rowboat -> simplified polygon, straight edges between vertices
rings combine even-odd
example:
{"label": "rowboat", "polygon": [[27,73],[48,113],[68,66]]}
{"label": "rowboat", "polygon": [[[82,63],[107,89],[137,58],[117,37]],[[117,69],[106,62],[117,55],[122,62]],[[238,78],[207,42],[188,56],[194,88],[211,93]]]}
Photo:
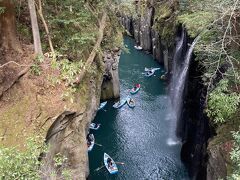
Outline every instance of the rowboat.
{"label": "rowboat", "polygon": [[131,95],[132,94],[135,94],[139,91],[141,86],[139,85],[141,84],[136,84],[135,87],[130,90]]}
{"label": "rowboat", "polygon": [[91,123],[89,127],[90,129],[97,130],[99,129],[101,124]]}
{"label": "rowboat", "polygon": [[108,170],[110,174],[116,174],[118,171],[117,165],[116,164],[110,156],[106,153],[104,153],[104,164],[107,169]]}
{"label": "rowboat", "polygon": [[99,110],[103,109],[106,105],[107,103],[107,101],[100,103],[100,105],[98,109]]}
{"label": "rowboat", "polygon": [[153,71],[160,70],[160,68],[147,68],[145,67],[144,71]]}
{"label": "rowboat", "polygon": [[135,101],[131,98],[130,97],[127,99],[127,103],[130,108],[134,108],[135,106]]}
{"label": "rowboat", "polygon": [[152,70],[151,70],[146,72],[143,74],[147,77],[153,76],[152,75],[156,72]]}
{"label": "rowboat", "polygon": [[117,102],[112,106],[117,109],[117,108],[121,108],[124,104],[125,106],[125,104],[127,100],[127,98],[125,98]]}
{"label": "rowboat", "polygon": [[90,143],[86,145],[88,145],[88,152],[90,152],[93,148],[95,141],[94,135],[92,134],[87,135],[90,137],[88,138],[87,139],[87,143]]}
{"label": "rowboat", "polygon": [[142,50],[143,48],[140,46],[136,46],[135,44],[134,48],[138,50]]}

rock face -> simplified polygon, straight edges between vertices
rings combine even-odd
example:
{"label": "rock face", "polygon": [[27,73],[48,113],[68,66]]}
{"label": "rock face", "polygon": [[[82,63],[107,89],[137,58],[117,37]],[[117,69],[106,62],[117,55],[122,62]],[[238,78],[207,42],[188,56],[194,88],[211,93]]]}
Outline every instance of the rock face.
{"label": "rock face", "polygon": [[[62,168],[65,168],[71,172],[71,177],[74,179],[80,179],[85,180],[89,173],[88,162],[88,154],[86,142],[86,136],[88,132],[88,127],[91,121],[95,116],[99,103],[99,92],[97,92],[100,88],[101,83],[97,83],[97,86],[92,86],[92,91],[88,93],[90,94],[87,104],[86,109],[80,112],[76,111],[65,111],[60,115],[56,119],[47,132],[46,141],[50,146],[49,151],[44,159],[44,165],[42,168],[42,170],[47,173],[45,178],[51,177],[50,173],[53,172],[61,172]],[[62,167],[56,167],[53,160],[59,152],[63,157],[68,159],[64,162]],[[59,173],[58,178],[62,178],[61,177],[60,173]]]}
{"label": "rock face", "polygon": [[181,133],[183,144],[181,151],[181,158],[187,166],[189,170],[189,173],[192,179],[206,179],[206,174],[207,152],[207,143],[210,136],[210,131],[208,119],[204,112],[205,104],[206,93],[206,89],[201,82],[201,71],[197,71],[199,65],[197,61],[192,61],[189,71],[189,78],[185,90],[186,94],[183,106],[183,120],[181,126]]}
{"label": "rock face", "polygon": [[[138,12],[136,12],[136,16],[129,16],[122,14],[121,12],[119,16],[120,22],[129,33],[130,34],[134,37],[136,44],[141,46],[147,53],[151,53],[152,54],[154,59],[158,61],[160,64],[164,65],[166,71],[169,72],[171,69],[171,62],[173,58],[173,53],[175,49],[175,41],[170,47],[169,44],[171,44],[163,40],[158,32],[154,27],[157,22],[154,22],[155,16],[155,14],[154,1],[151,1],[144,9],[144,13]],[[138,10],[136,11],[140,11],[142,10]]]}
{"label": "rock face", "polygon": [[120,97],[120,88],[119,79],[118,68],[119,60],[121,52],[120,49],[116,49],[112,51],[105,52],[104,58],[105,68],[105,72],[103,76],[103,81],[101,89],[101,99],[103,100],[107,100],[112,98],[116,98],[115,99]]}
{"label": "rock face", "polygon": [[163,48],[161,42],[160,36],[156,30],[152,29],[151,33],[152,35],[152,50],[153,58],[157,60],[158,60],[159,63],[162,64],[166,64],[166,67],[164,68],[168,67],[167,63],[166,62],[167,61],[169,60],[167,58],[169,57],[165,57],[165,63],[164,62],[164,53]]}
{"label": "rock face", "polygon": [[[100,97],[104,100],[112,98],[118,98],[120,94],[119,82],[118,69],[119,58],[121,53],[119,49],[115,49],[112,51],[106,52],[104,56],[104,66],[99,59],[95,59],[99,66],[106,69],[102,71],[99,67],[95,76],[87,77],[84,79],[83,86],[88,87],[84,94],[85,98],[81,95],[75,99],[84,98],[84,107],[79,110],[70,109],[66,110],[55,119],[54,122],[49,129],[46,137],[46,141],[51,147],[49,151],[46,155],[44,159],[44,165],[42,168],[45,173],[46,171],[46,178],[50,176],[49,172],[61,172],[62,168],[64,167],[70,171],[72,175],[72,179],[80,179],[84,180],[88,177],[89,173],[88,162],[88,154],[86,142],[86,136],[89,130],[89,124],[94,118],[96,114],[97,110],[99,106]],[[64,162],[62,167],[58,167],[54,166],[53,158],[59,153],[68,159]],[[62,178],[59,174],[58,178]]]}
{"label": "rock face", "polygon": [[211,148],[209,148],[208,153],[209,159],[208,157],[207,170],[207,180],[215,180],[222,179],[226,178],[227,174],[226,161],[223,154],[229,154],[225,152],[224,151],[219,144],[218,145]]}
{"label": "rock face", "polygon": [[[43,179],[50,179],[52,173],[56,174],[56,179],[64,179],[61,174],[63,168],[69,170],[72,179],[76,179],[85,180],[89,174],[88,161],[88,157],[86,141],[86,137],[89,125],[95,116],[100,102],[101,90],[103,83],[104,74],[108,74],[113,78],[108,82],[110,89],[106,93],[109,98],[115,98],[119,96],[118,61],[120,53],[119,50],[111,52],[111,58],[105,63],[106,67],[106,73],[102,58],[97,56],[92,64],[94,72],[88,72],[77,89],[73,93],[66,87],[64,81],[54,85],[50,79],[60,74],[58,69],[52,69],[49,65],[51,59],[45,59],[42,65],[42,73],[38,76],[33,75],[28,68],[26,71],[24,67],[9,66],[6,70],[0,72],[0,79],[2,86],[1,90],[0,109],[1,114],[0,123],[1,145],[6,146],[14,146],[18,145],[21,149],[26,143],[27,137],[41,136],[46,137],[46,143],[50,146],[47,154],[41,156],[43,163],[41,170],[44,172]],[[33,53],[29,48],[24,46],[25,51],[24,56],[16,55],[15,59],[20,63],[21,61],[27,64],[32,64]],[[62,166],[56,166],[53,159],[59,154],[68,159],[63,162]],[[13,57],[7,56],[5,61],[11,61]],[[13,76],[11,72],[16,72]],[[20,74],[17,78],[15,74]]]}
{"label": "rock face", "polygon": [[[64,168],[68,170],[71,174],[71,179],[78,179],[85,180],[89,174],[88,161],[88,154],[86,140],[86,136],[88,132],[90,123],[95,116],[99,105],[101,88],[103,78],[102,73],[101,66],[104,66],[98,64],[101,62],[96,56],[95,61],[99,63],[91,65],[97,67],[97,71],[94,75],[88,76],[87,74],[80,85],[88,89],[80,91],[80,93],[76,93],[74,99],[74,105],[67,108],[59,115],[54,119],[54,121],[48,130],[46,137],[46,142],[50,147],[48,152],[43,158],[44,165],[42,167],[43,172],[45,172],[43,179],[50,177],[52,172],[56,172],[57,176],[57,179],[61,179],[62,177],[61,173]],[[54,165],[54,159],[59,153],[65,158],[67,158],[60,167]]]}
{"label": "rock face", "polygon": [[139,32],[140,45],[145,51],[152,52],[152,36],[151,32],[152,28],[153,9],[152,7],[147,7],[143,16],[141,16],[140,21],[140,34]]}

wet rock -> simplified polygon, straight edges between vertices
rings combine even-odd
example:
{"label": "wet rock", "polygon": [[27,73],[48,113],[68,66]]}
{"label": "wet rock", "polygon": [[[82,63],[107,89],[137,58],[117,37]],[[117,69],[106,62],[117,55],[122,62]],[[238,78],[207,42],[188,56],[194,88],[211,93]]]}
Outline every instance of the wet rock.
{"label": "wet rock", "polygon": [[120,55],[120,50],[115,48],[112,52],[105,52],[105,57],[108,57],[104,59],[105,65],[105,72],[103,82],[102,84],[101,99],[104,100],[115,98],[119,98],[120,96],[120,87],[119,80],[118,67]]}
{"label": "wet rock", "polygon": [[152,19],[151,21],[153,14],[153,8],[146,8],[145,13],[145,15],[141,17],[140,24],[140,45],[143,49],[144,50],[151,52],[152,50],[152,46],[151,33],[152,23],[151,25]]}
{"label": "wet rock", "polygon": [[164,64],[163,55],[163,51],[161,43],[161,40],[159,34],[155,31],[157,30],[152,29],[152,50],[153,58],[157,60],[160,64]]}
{"label": "wet rock", "polygon": [[207,167],[207,180],[214,180],[223,179],[227,176],[227,172],[226,163],[224,158],[223,153],[220,147],[221,146],[217,146],[210,148],[208,151],[208,155],[209,157]]}

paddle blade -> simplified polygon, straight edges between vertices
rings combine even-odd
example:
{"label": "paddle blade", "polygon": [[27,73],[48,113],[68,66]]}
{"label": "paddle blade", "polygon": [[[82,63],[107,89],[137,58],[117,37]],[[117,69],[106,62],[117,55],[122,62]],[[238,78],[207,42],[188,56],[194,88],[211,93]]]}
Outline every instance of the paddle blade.
{"label": "paddle blade", "polygon": [[124,165],[126,163],[120,162],[114,162],[117,164]]}
{"label": "paddle blade", "polygon": [[103,147],[101,146],[103,145],[96,143],[95,143],[95,145]]}
{"label": "paddle blade", "polygon": [[102,166],[97,168],[93,171],[98,171],[104,167],[106,166],[104,165]]}

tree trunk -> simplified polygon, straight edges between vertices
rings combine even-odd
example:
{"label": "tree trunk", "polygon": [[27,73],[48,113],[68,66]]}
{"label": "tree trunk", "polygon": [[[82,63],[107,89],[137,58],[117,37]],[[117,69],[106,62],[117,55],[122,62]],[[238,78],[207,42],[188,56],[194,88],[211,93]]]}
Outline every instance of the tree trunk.
{"label": "tree trunk", "polygon": [[36,10],[34,2],[34,0],[28,0],[28,4],[30,13],[32,29],[33,37],[34,41],[34,45],[35,53],[40,55],[44,54],[42,52],[41,42],[40,37],[38,24],[37,19]]}
{"label": "tree trunk", "polygon": [[13,2],[10,0],[0,0],[0,7],[4,7],[4,13],[2,14],[0,14],[0,47],[2,47],[4,49],[13,49],[19,52],[23,52],[22,51],[19,40],[18,41],[16,30],[16,29],[15,8]]}

